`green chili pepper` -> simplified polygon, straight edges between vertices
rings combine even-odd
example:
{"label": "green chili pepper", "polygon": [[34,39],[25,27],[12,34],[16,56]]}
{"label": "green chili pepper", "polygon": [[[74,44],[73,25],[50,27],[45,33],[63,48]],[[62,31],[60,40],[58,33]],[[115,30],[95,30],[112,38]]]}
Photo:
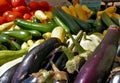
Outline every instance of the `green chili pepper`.
{"label": "green chili pepper", "polygon": [[10,50],[1,50],[0,53],[0,65],[1,65],[11,60],[15,59],[19,57],[21,57],[27,53],[29,51],[25,49],[21,49],[16,51]]}
{"label": "green chili pepper", "polygon": [[31,30],[29,29],[33,30],[37,30],[44,33],[45,32],[49,32],[53,30],[53,29],[56,25],[57,24],[52,24],[48,23],[48,24],[39,23],[35,23],[21,19],[18,19],[18,18],[14,20],[14,23],[20,27],[20,28],[24,29],[28,29]]}
{"label": "green chili pepper", "polygon": [[31,33],[27,31],[23,30],[15,30],[11,31],[3,31],[2,34],[9,35],[9,36],[17,38],[25,41],[31,39],[32,37]]}
{"label": "green chili pepper", "polygon": [[0,40],[1,44],[3,42],[8,42],[10,38],[9,36],[4,34],[0,34]]}

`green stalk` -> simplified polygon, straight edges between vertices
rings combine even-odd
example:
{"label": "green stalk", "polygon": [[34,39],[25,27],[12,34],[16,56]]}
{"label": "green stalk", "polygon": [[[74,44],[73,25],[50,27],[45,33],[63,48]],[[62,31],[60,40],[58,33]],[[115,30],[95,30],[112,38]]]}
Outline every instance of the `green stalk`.
{"label": "green stalk", "polygon": [[67,57],[69,61],[70,60],[74,58],[74,55],[72,51],[66,47],[62,47],[62,49]]}
{"label": "green stalk", "polygon": [[84,47],[81,47],[79,43],[75,40],[71,34],[68,34],[68,35],[72,40],[75,45],[75,46],[77,49],[79,53],[79,54],[84,52],[87,51],[82,48]]}
{"label": "green stalk", "polygon": [[[76,41],[81,41],[83,35],[83,31],[81,30],[80,30],[75,38]],[[74,48],[75,44],[73,43],[71,44],[67,47],[71,50]]]}

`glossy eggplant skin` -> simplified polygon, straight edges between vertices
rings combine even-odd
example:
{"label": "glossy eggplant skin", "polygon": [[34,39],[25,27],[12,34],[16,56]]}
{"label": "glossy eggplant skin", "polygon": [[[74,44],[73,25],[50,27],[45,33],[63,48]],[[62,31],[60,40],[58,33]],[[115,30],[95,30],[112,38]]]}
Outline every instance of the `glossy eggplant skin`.
{"label": "glossy eggplant skin", "polygon": [[[47,70],[51,70],[52,69],[52,67],[50,63],[49,60],[53,61],[57,68],[61,70],[64,70],[65,64],[68,59],[66,56],[63,51],[61,51],[61,48],[58,47],[58,48],[55,49],[53,50],[52,53],[50,53],[50,55],[48,55],[47,59],[45,59],[41,67]],[[23,81],[22,83],[30,83],[34,81],[34,83],[37,83],[37,80],[36,80],[37,78],[34,77],[32,76],[29,77]],[[57,81],[58,83],[62,83],[62,82],[59,82]],[[46,64],[46,63],[48,63]],[[45,64],[44,63],[45,63]],[[64,81],[63,82],[64,82]]]}
{"label": "glossy eggplant skin", "polygon": [[[62,52],[58,52],[49,59],[52,61],[53,61],[57,68],[61,70],[64,70],[65,66],[65,62],[66,63],[68,59],[64,53]],[[52,68],[50,62],[48,62],[44,68],[44,69],[49,70],[53,69]]]}
{"label": "glossy eggplant skin", "polygon": [[30,50],[21,63],[18,67],[14,75],[13,76],[11,83],[21,83],[22,80],[23,82],[24,78],[25,80],[27,76],[32,73],[35,72],[39,71],[41,62],[43,61],[45,57],[47,57],[48,54],[53,50],[59,46],[62,45],[61,41],[57,38],[51,38],[47,40],[46,40],[42,43],[39,45],[38,45],[32,49]]}
{"label": "glossy eggplant skin", "polygon": [[109,82],[110,83],[120,83],[120,71],[118,72],[116,72],[112,77]]}
{"label": "glossy eggplant skin", "polygon": [[13,75],[14,75],[15,72],[19,64],[20,63],[17,64],[10,68],[4,73],[1,75],[0,79],[0,83],[10,83]]}
{"label": "glossy eggplant skin", "polygon": [[120,43],[118,46],[117,52],[117,56],[119,56],[120,58]]}
{"label": "glossy eggplant skin", "polygon": [[23,81],[21,82],[24,83],[37,83],[37,78],[33,77],[35,76],[30,76],[30,77],[26,79]]}
{"label": "glossy eggplant skin", "polygon": [[63,80],[59,81],[60,80],[54,80],[53,83],[68,83],[67,80]]}
{"label": "glossy eggplant skin", "polygon": [[82,67],[77,76],[74,82],[75,83],[105,83],[102,81],[104,81],[109,73],[115,57],[117,51],[118,43],[120,32],[120,28],[116,27],[118,26],[111,25],[108,29],[108,30],[104,38],[92,54],[91,56]]}

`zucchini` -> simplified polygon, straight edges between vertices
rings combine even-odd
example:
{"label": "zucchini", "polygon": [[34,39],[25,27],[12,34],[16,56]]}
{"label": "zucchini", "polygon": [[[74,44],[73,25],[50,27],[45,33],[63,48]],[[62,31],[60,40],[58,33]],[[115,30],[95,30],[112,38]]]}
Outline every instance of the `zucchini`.
{"label": "zucchini", "polygon": [[53,18],[56,23],[57,24],[62,27],[64,28],[67,33],[70,33],[70,28],[63,23],[63,22],[58,16],[55,11],[52,11]]}
{"label": "zucchini", "polygon": [[74,17],[72,16],[74,20],[79,26],[81,29],[82,30],[86,32],[90,32],[92,29],[91,25],[85,21],[77,18],[78,17]]}
{"label": "zucchini", "polygon": [[95,31],[98,32],[103,32],[103,30],[107,29],[104,27],[102,22],[101,19],[96,19],[94,23],[93,24],[94,28],[95,26]]}
{"label": "zucchini", "polygon": [[107,14],[108,13],[104,12],[102,14],[101,20],[102,18],[102,20],[107,26],[108,27],[111,25],[115,25],[115,24]]}
{"label": "zucchini", "polygon": [[59,8],[55,8],[57,9],[55,10],[59,15],[62,19],[67,25],[70,29],[72,33],[76,34],[80,31],[78,30],[81,30],[80,26],[74,21],[72,17],[63,10]]}
{"label": "zucchini", "polygon": [[120,26],[120,24],[118,18],[112,17],[111,16],[111,20],[117,25]]}

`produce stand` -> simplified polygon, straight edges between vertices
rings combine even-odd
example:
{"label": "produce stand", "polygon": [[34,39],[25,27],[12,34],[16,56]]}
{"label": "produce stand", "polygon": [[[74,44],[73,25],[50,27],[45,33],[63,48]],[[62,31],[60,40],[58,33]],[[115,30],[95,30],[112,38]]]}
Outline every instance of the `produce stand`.
{"label": "produce stand", "polygon": [[[2,0],[5,2],[0,2],[0,83],[59,83],[112,83],[117,82],[115,83],[120,83],[120,3],[119,5],[120,0]],[[119,3],[116,5],[115,3]]]}

